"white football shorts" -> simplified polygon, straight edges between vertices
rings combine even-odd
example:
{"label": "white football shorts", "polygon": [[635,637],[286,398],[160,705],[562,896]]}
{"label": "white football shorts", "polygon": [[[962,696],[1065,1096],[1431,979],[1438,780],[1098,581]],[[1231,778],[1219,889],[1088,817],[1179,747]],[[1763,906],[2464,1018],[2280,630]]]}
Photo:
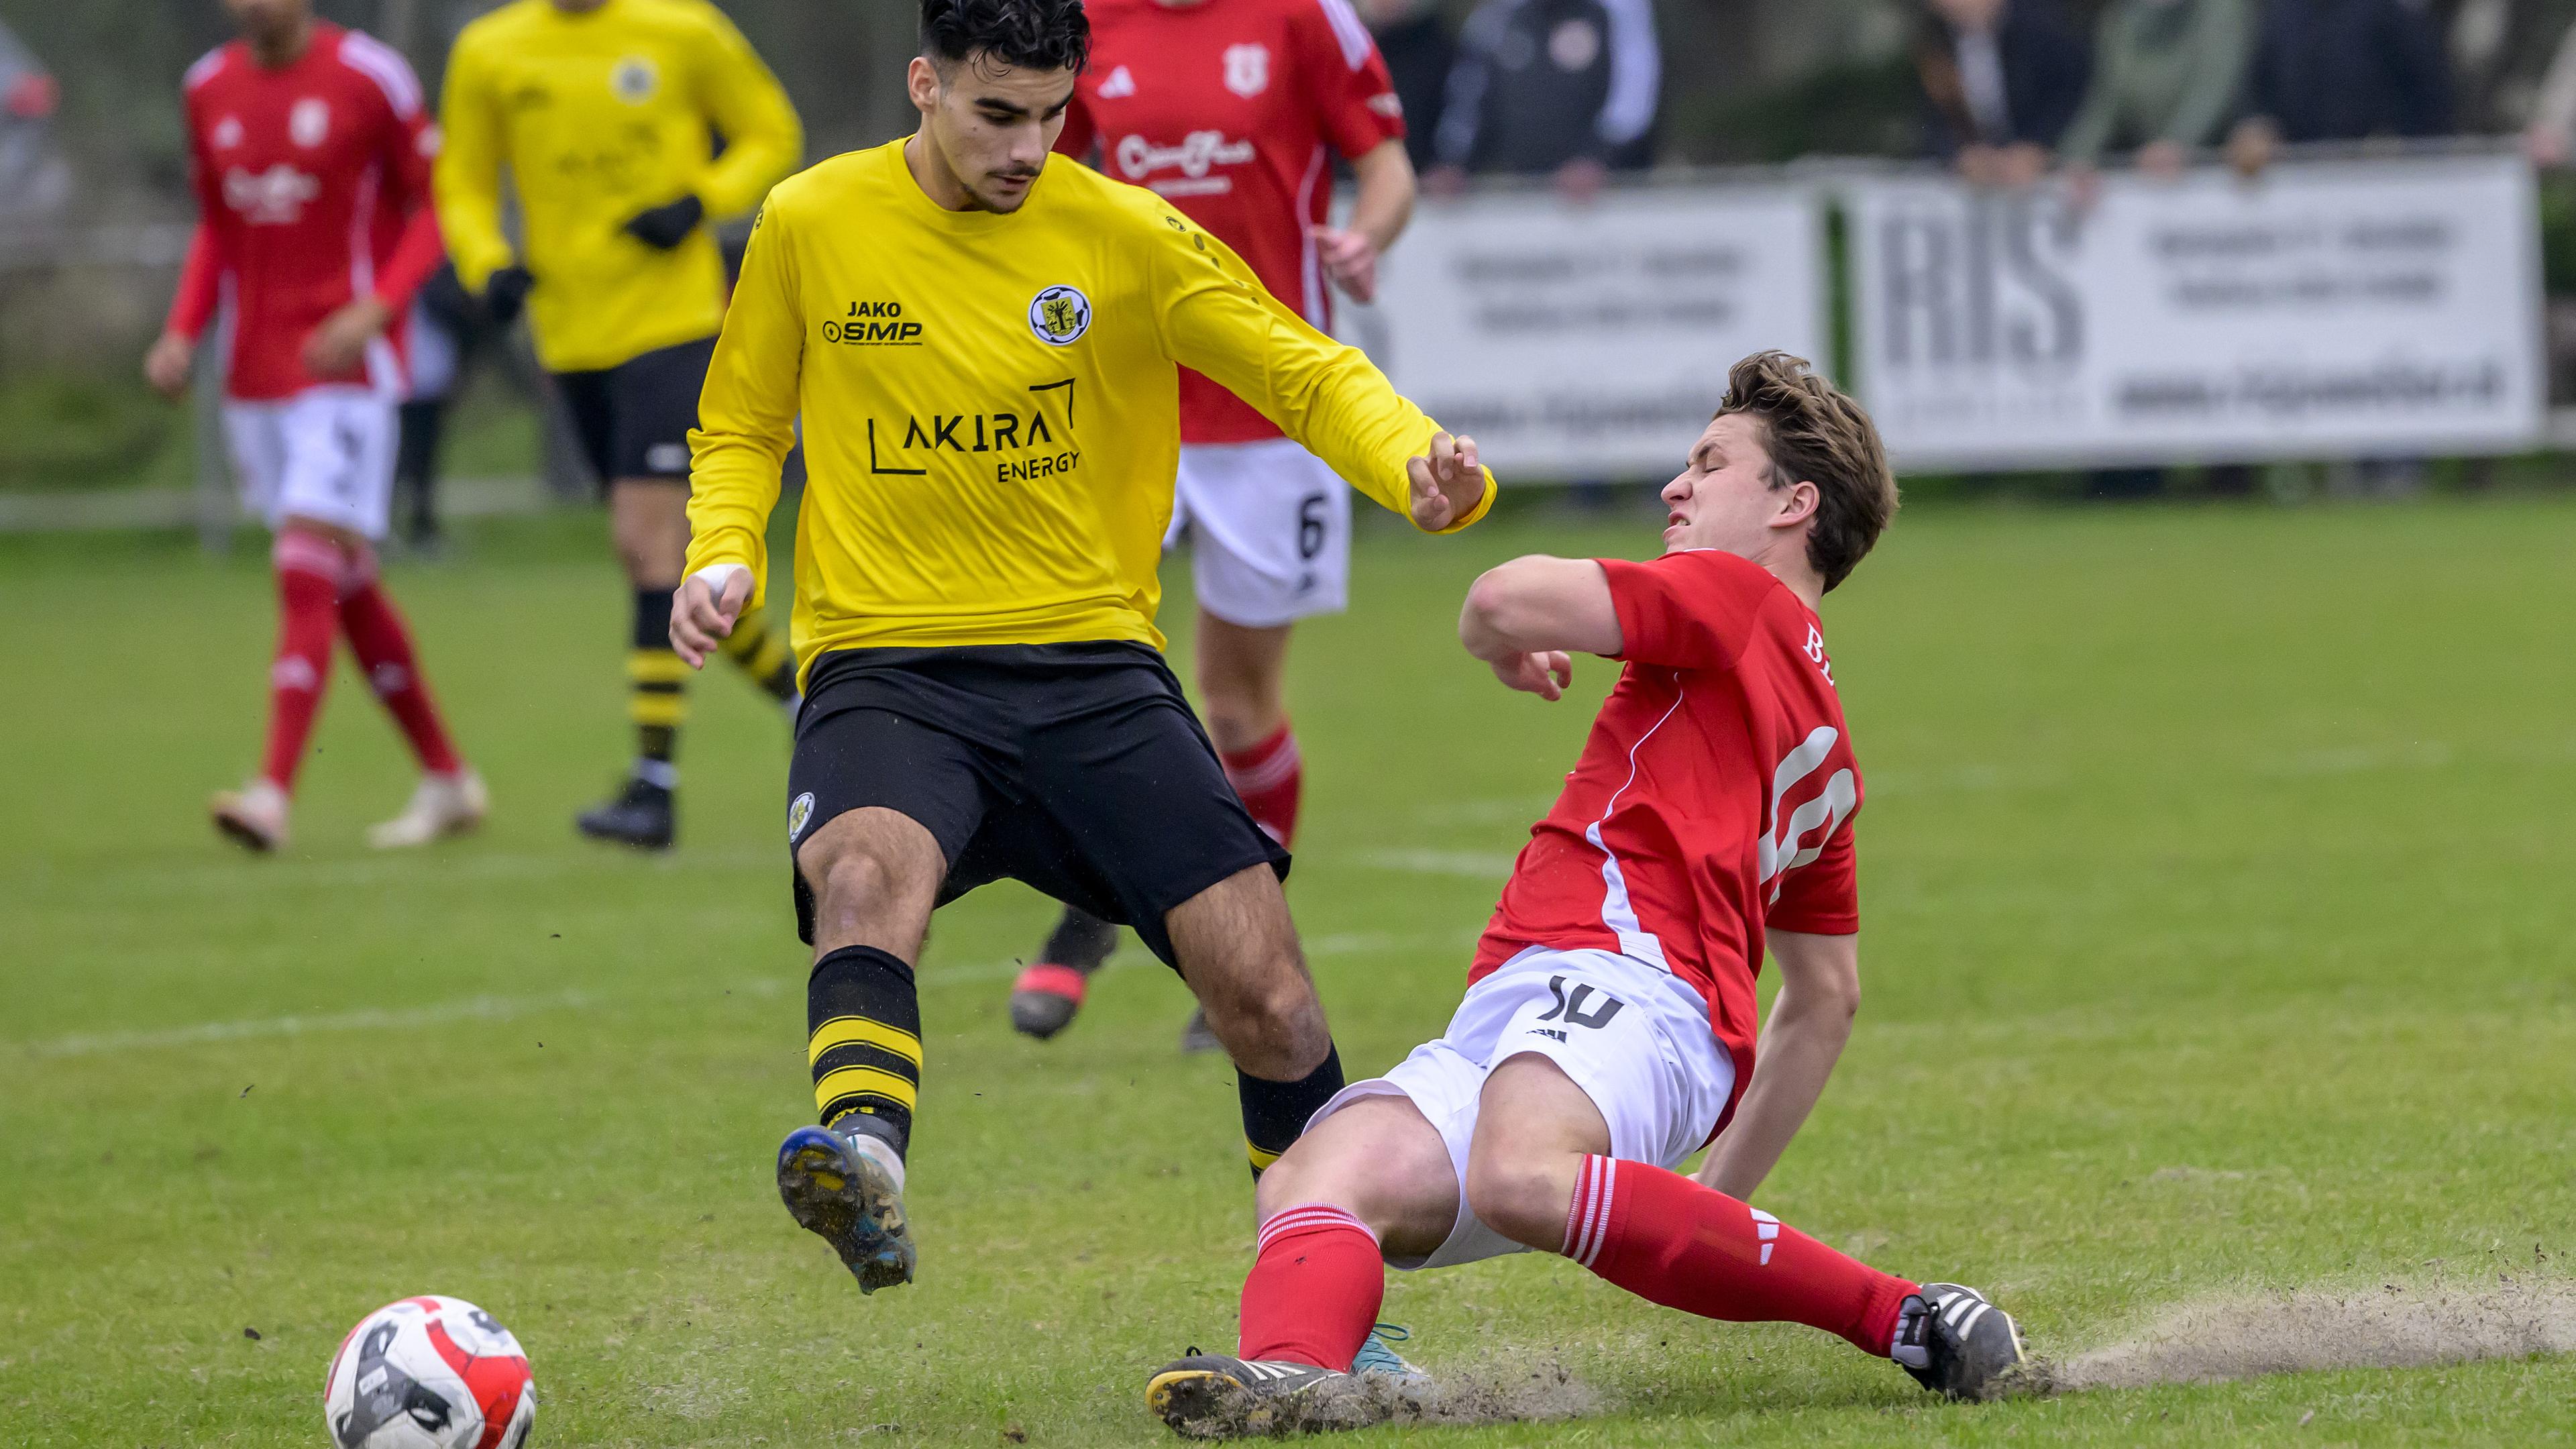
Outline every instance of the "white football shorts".
{"label": "white football shorts", "polygon": [[373,541],[386,533],[399,430],[396,402],[390,395],[360,386],[321,386],[278,401],[226,401],[222,414],[244,508],[274,529],[288,516],[305,517],[349,530]]}
{"label": "white football shorts", "polygon": [[1183,445],[1179,451],[1174,515],[1166,546],[1190,539],[1197,601],[1217,618],[1248,628],[1276,627],[1310,615],[1338,612],[1346,606],[1350,535],[1350,489],[1333,470],[1292,440],[1281,438],[1242,443]]}
{"label": "white football shorts", "polygon": [[1706,1002],[1676,977],[1655,966],[1611,951],[1532,948],[1522,951],[1469,989],[1443,1037],[1419,1047],[1384,1077],[1348,1085],[1312,1117],[1308,1130],[1353,1101],[1383,1095],[1407,1096],[1442,1135],[1460,1186],[1460,1212],[1446,1241],[1426,1259],[1387,1261],[1399,1269],[1442,1268],[1526,1250],[1467,1211],[1463,1186],[1485,1079],[1502,1061],[1529,1052],[1550,1058],[1589,1096],[1609,1126],[1613,1157],[1675,1169],[1706,1143],[1734,1090],[1734,1062],[1713,1035]]}

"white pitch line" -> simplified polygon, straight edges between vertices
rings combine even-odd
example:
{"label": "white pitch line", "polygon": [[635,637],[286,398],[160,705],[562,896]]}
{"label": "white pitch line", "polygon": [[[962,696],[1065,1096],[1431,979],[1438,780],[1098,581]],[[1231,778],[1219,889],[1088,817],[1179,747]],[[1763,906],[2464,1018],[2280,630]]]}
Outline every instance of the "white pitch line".
{"label": "white pitch line", "polygon": [[1361,852],[1353,859],[1364,867],[1417,874],[1500,880],[1512,871],[1517,856],[1508,853],[1487,851],[1417,849],[1383,849]]}
{"label": "white pitch line", "polygon": [[[384,1007],[208,1023],[128,1032],[75,1034],[17,1044],[16,1050],[41,1060],[269,1038],[348,1032],[407,1032],[456,1022],[504,1020],[539,1012],[622,1005],[641,1000],[702,999],[708,991],[694,989],[678,992],[626,993],[579,990],[520,997],[487,995],[414,1007]],[[1401,933],[1365,932],[1321,936],[1304,943],[1310,958],[1455,949],[1476,939],[1475,931]],[[1024,968],[1018,960],[922,970],[919,980],[923,988],[1009,980]],[[787,992],[790,982],[764,976],[738,979],[726,992],[774,998]],[[1111,966],[1152,961],[1150,954],[1133,948],[1112,961]]]}

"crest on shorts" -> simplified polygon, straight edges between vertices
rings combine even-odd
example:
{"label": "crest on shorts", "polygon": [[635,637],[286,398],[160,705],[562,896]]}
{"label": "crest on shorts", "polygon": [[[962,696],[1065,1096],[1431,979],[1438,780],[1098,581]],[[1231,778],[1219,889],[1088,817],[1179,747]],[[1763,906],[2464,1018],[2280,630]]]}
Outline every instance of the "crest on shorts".
{"label": "crest on shorts", "polygon": [[330,123],[330,110],[327,102],[317,97],[307,97],[297,100],[290,109],[288,126],[290,138],[297,146],[308,149],[318,147],[327,139]]}
{"label": "crest on shorts", "polygon": [[1223,82],[1228,90],[1247,99],[1257,96],[1267,89],[1269,82],[1269,53],[1265,45],[1248,43],[1228,46],[1222,54]]}
{"label": "crest on shorts", "polygon": [[646,102],[657,92],[659,81],[658,69],[650,59],[640,56],[629,56],[619,60],[612,69],[610,80],[613,93],[622,101],[631,105]]}
{"label": "crest on shorts", "polygon": [[788,812],[788,833],[791,844],[799,839],[810,821],[815,803],[815,797],[810,791],[799,794],[791,803]]}
{"label": "crest on shorts", "polygon": [[1086,333],[1092,317],[1091,304],[1083,292],[1069,285],[1054,285],[1036,294],[1029,307],[1028,320],[1033,334],[1040,340],[1054,346],[1067,346]]}

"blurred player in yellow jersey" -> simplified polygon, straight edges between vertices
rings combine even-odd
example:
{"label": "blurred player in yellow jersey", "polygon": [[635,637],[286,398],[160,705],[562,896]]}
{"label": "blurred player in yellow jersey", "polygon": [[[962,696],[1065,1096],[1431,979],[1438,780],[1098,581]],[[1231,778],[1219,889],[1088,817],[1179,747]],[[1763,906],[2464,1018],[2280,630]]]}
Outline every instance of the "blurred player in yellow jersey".
{"label": "blurred player in yellow jersey", "polygon": [[[560,385],[588,456],[608,494],[615,545],[634,589],[630,708],[639,733],[637,761],[619,796],[579,817],[583,834],[646,848],[668,847],[674,836],[675,738],[685,716],[684,669],[668,647],[671,601],[686,549],[690,430],[724,308],[726,272],[709,223],[750,211],[801,158],[802,130],[784,91],[737,29],[706,0],[515,0],[465,28],[449,59],[441,111],[446,140],[434,177],[438,214],[460,278],[505,323],[525,306],[540,359]],[[726,642],[726,653],[792,709],[796,672],[786,642],[753,615]],[[500,171],[512,172],[524,224],[523,252],[502,231]]]}
{"label": "blurred player in yellow jersey", "polygon": [[1089,46],[1080,0],[922,0],[922,55],[910,64],[907,91],[924,118],[914,137],[827,161],[779,185],[762,211],[711,368],[695,445],[692,544],[671,638],[694,665],[760,600],[766,524],[801,414],[809,480],[797,525],[794,627],[806,674],[786,815],[801,930],[817,953],[809,981],[809,1058],[820,1125],[791,1132],[777,1158],[781,1197],[871,1291],[911,1279],[915,1254],[900,1195],[924,1055],[914,964],[936,905],[1008,875],[1136,933],[1189,984],[1238,1069],[1242,1119],[1254,1171],[1274,1160],[1341,1085],[1340,1066],[1279,885],[1289,856],[1246,812],[1159,651],[1157,558],[1174,503],[1181,365],[1233,391],[1372,499],[1436,533],[1467,527],[1491,506],[1493,479],[1357,351],[1335,343],[1271,296],[1236,254],[1154,194],[1050,155]]}

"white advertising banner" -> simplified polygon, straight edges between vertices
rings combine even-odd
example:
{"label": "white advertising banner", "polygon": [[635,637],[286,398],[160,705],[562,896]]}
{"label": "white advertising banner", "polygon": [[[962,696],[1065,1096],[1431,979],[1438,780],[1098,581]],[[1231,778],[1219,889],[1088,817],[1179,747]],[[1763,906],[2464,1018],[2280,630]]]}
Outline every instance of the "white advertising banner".
{"label": "white advertising banner", "polygon": [[1897,464],[1906,469],[2223,461],[2517,451],[2539,441],[2546,401],[2535,189],[2529,165],[2512,156],[2285,162],[2250,184],[2218,170],[2164,182],[2129,173],[2107,177],[2089,210],[2056,185],[2015,193],[1979,192],[1937,177],[1867,179],[1844,184],[1854,276],[1854,371]]}
{"label": "white advertising banner", "polygon": [[1676,470],[1723,395],[1727,366],[1746,353],[1776,347],[1824,362],[1826,341],[1822,235],[1816,193],[1800,185],[1714,185],[1614,191],[1580,207],[1543,192],[1493,194],[1425,204],[1382,264],[1378,305],[1341,308],[1340,332],[1371,355],[1403,391],[1449,428],[1474,436],[1486,461],[1504,473],[1575,479],[1656,475]]}

